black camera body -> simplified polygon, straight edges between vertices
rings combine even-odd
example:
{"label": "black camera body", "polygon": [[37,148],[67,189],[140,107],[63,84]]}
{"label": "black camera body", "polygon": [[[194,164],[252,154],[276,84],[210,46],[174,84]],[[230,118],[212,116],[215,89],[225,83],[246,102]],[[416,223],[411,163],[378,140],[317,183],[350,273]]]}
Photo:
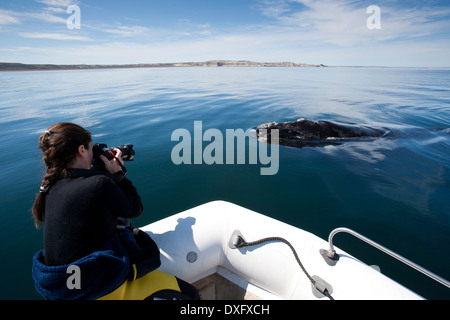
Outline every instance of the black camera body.
{"label": "black camera body", "polygon": [[103,162],[100,157],[101,155],[105,156],[108,160],[112,160],[115,156],[116,152],[114,149],[119,149],[122,153],[122,161],[130,161],[134,160],[135,152],[132,144],[127,144],[117,147],[109,148],[106,144],[100,143],[95,143],[93,146],[93,157],[92,168],[98,170],[105,171],[105,166]]}

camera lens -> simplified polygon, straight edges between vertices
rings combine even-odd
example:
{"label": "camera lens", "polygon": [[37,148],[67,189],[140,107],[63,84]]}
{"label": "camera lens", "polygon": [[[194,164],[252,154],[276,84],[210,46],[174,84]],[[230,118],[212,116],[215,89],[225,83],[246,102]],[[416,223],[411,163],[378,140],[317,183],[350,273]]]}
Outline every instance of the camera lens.
{"label": "camera lens", "polygon": [[122,152],[122,159],[125,161],[132,161],[135,155],[135,153],[133,149],[133,145],[129,144],[128,144],[120,147],[119,148]]}

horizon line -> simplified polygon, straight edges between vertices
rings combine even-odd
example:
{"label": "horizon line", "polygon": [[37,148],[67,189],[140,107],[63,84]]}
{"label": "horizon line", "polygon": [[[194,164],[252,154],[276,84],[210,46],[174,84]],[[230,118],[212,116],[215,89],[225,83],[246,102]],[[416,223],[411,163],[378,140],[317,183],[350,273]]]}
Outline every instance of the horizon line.
{"label": "horizon line", "polygon": [[214,60],[183,62],[165,62],[143,63],[106,64],[62,64],[40,63],[0,62],[0,71],[46,71],[83,70],[106,69],[148,68],[191,67],[295,67],[346,68],[418,68],[437,69],[450,68],[446,67],[404,66],[362,65],[330,65],[320,64],[298,63],[289,61],[269,62],[263,62],[247,60],[236,60],[214,59]]}

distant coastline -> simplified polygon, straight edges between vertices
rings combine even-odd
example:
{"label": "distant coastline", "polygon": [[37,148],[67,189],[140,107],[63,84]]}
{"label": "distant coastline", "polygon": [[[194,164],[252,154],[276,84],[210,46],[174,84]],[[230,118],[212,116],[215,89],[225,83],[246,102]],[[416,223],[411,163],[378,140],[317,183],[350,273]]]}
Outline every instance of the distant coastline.
{"label": "distant coastline", "polygon": [[109,69],[143,68],[161,68],[184,67],[328,67],[322,64],[317,65],[313,64],[299,64],[291,62],[257,62],[242,60],[211,60],[204,62],[191,62],[169,63],[136,64],[110,65],[88,65],[84,64],[68,65],[42,64],[4,63],[0,61],[0,71],[28,71],[73,70]]}

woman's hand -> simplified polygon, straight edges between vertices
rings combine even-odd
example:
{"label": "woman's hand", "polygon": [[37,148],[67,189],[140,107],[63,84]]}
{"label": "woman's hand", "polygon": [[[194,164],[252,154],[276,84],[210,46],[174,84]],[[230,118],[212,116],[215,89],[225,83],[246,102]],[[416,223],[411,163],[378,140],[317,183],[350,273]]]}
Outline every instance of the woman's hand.
{"label": "woman's hand", "polygon": [[116,153],[114,158],[110,160],[108,160],[105,156],[101,155],[100,156],[105,165],[106,171],[111,174],[115,174],[119,172],[124,172],[123,169],[122,151],[119,149],[115,148]]}

